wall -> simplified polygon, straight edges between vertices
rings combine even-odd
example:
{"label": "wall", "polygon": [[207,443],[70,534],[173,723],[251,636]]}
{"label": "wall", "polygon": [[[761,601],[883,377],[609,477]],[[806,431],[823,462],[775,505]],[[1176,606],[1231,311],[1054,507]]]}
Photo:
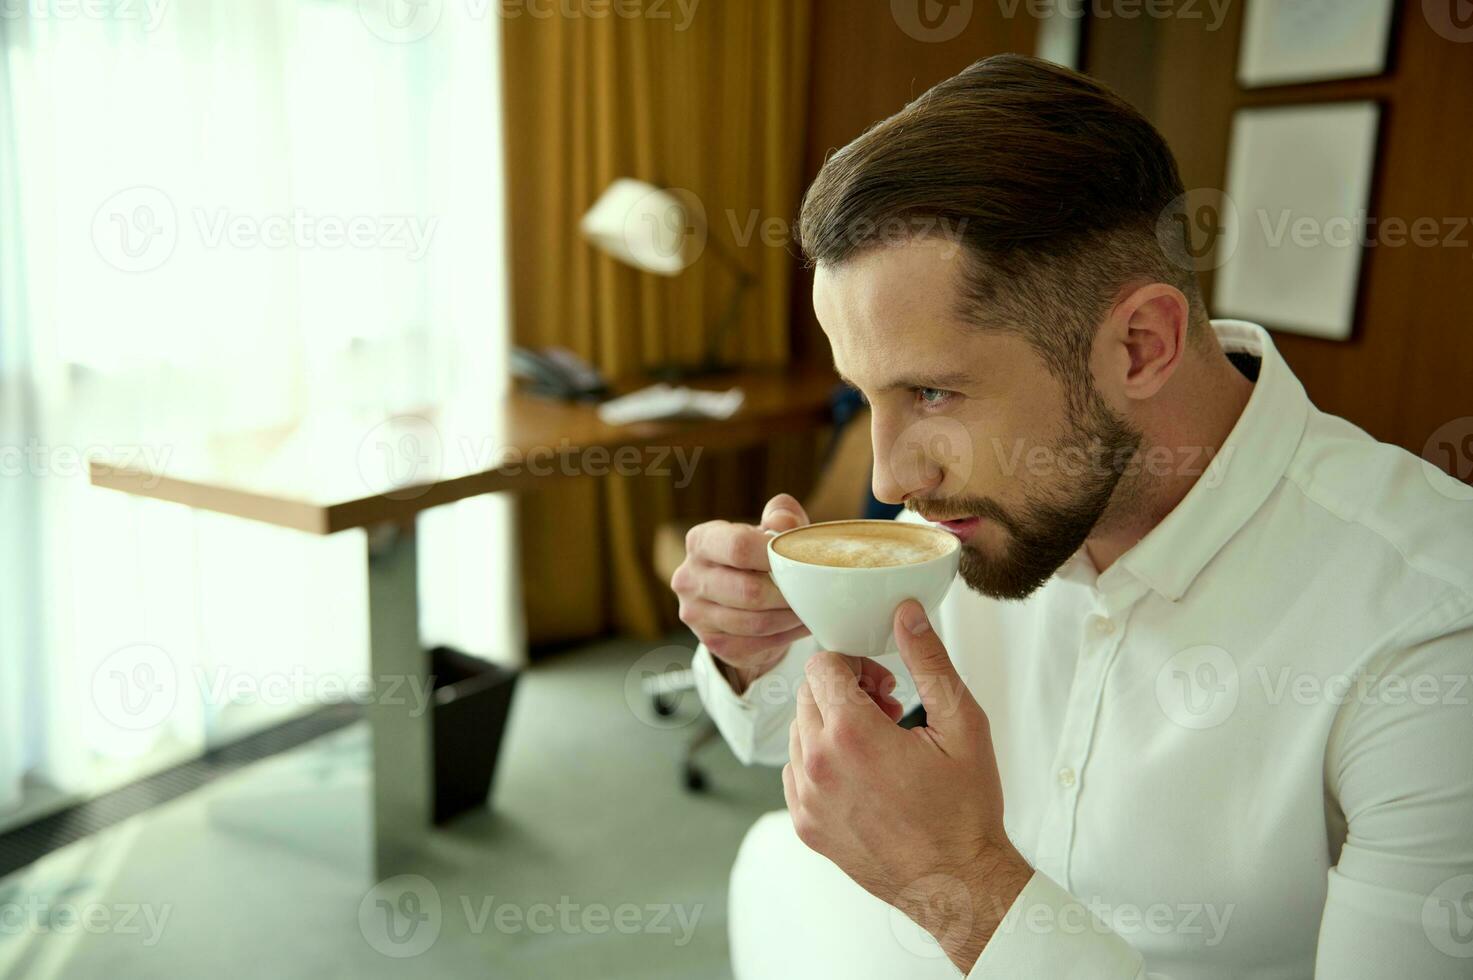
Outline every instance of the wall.
{"label": "wall", "polygon": [[[812,72],[803,186],[808,187],[830,152],[845,145],[874,123],[895,112],[924,91],[983,57],[1006,52],[1033,53],[1037,23],[1023,13],[1027,3],[1019,3],[1017,16],[1005,17],[1003,4],[984,0],[975,2],[969,22],[957,37],[938,42],[920,40],[901,27],[889,0],[814,0]],[[812,274],[805,268],[794,281],[794,359],[830,363],[829,349],[811,308]]]}
{"label": "wall", "polygon": [[[1188,188],[1223,188],[1231,117],[1235,108],[1312,100],[1378,99],[1383,103],[1382,140],[1373,192],[1372,213],[1411,220],[1473,218],[1473,43],[1456,43],[1437,35],[1423,15],[1420,0],[1401,2],[1393,31],[1389,73],[1379,78],[1243,91],[1234,82],[1244,0],[1228,0],[1225,18],[1214,31],[1205,0],[1175,3],[1177,15],[1161,19],[1089,16],[1085,21],[1084,67],[1140,108],[1168,138]],[[1369,249],[1364,263],[1355,334],[1347,343],[1276,333],[1276,341],[1320,408],[1348,418],[1376,437],[1421,453],[1437,430],[1473,437],[1473,230],[1470,223],[1458,247]],[[813,69],[805,168],[805,187],[829,153],[934,84],[981,57],[1005,51],[1033,52],[1036,28],[1023,1],[1012,18],[1003,15],[1006,4],[977,1],[968,29],[947,43],[923,43],[900,30],[886,0],[815,0]],[[794,282],[795,356],[825,362],[829,351],[811,312],[811,273]],[[1461,458],[1461,475],[1473,482],[1472,455]],[[1210,300],[1213,276],[1202,277]],[[1102,0],[1084,7],[1113,9]]]}
{"label": "wall", "polygon": [[[1370,210],[1374,217],[1435,218],[1447,233],[1473,214],[1473,45],[1439,36],[1423,14],[1420,0],[1399,3],[1386,76],[1241,91],[1235,81],[1244,3],[1232,3],[1219,30],[1209,30],[1207,20],[1175,16],[1153,21],[1091,18],[1086,27],[1085,68],[1114,87],[1156,123],[1175,151],[1187,188],[1224,188],[1231,116],[1238,107],[1374,98],[1382,104],[1381,142]],[[1276,342],[1320,408],[1348,418],[1375,436],[1421,454],[1436,430],[1473,437],[1473,225],[1453,247],[1375,246],[1365,252],[1354,337],[1342,343],[1276,332]],[[1461,457],[1460,476],[1473,478],[1473,454]],[[1209,304],[1213,277],[1204,275]],[[1451,460],[1441,455],[1438,460],[1451,471]]]}

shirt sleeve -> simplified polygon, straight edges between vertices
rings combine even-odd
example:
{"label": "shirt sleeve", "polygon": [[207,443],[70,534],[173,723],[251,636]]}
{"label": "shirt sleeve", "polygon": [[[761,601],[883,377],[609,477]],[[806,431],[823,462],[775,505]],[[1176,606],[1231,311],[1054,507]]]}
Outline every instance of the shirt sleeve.
{"label": "shirt sleeve", "polygon": [[1074,978],[1094,980],[1145,980],[1143,956],[1067,890],[1037,870],[1010,907],[968,975],[968,980],[1013,980],[1024,977]]}
{"label": "shirt sleeve", "polygon": [[1409,645],[1371,665],[1340,711],[1326,754],[1326,787],[1331,819],[1344,822],[1346,843],[1328,877],[1328,892],[1317,945],[1316,976],[1343,978],[1410,976],[1433,979],[1473,976],[1473,706],[1473,616],[1466,607],[1449,633]]}
{"label": "shirt sleeve", "polygon": [[[1331,871],[1318,941],[1315,976],[1342,980],[1369,980],[1393,975],[1448,980],[1473,976],[1473,709],[1473,610],[1460,610],[1453,628],[1431,639],[1399,644],[1366,668],[1333,726],[1326,754],[1326,786],[1330,820],[1343,823],[1346,841]],[[1036,871],[975,963],[969,980],[1035,976],[1128,979],[1146,977],[1141,955],[1056,882]]]}
{"label": "shirt sleeve", "polygon": [[[780,767],[788,761],[789,727],[796,714],[796,692],[804,677],[804,664],[818,649],[816,640],[811,635],[794,642],[779,665],[760,677],[739,696],[734,692],[725,676],[720,672],[704,644],[698,646],[692,661],[697,691],[707,712],[738,759],[747,766],[756,763]],[[898,653],[878,658],[896,677],[894,696],[907,711],[919,703],[919,697]]]}

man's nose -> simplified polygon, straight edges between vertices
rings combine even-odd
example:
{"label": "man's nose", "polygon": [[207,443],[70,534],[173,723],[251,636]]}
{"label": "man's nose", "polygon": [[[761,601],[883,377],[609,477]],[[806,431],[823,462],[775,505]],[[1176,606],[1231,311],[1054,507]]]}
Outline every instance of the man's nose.
{"label": "man's nose", "polygon": [[883,418],[877,411],[872,419],[872,443],[875,451],[872,474],[872,490],[877,500],[890,504],[902,504],[913,495],[925,496],[940,486],[944,476],[942,466],[929,453],[921,426],[906,425],[904,421]]}

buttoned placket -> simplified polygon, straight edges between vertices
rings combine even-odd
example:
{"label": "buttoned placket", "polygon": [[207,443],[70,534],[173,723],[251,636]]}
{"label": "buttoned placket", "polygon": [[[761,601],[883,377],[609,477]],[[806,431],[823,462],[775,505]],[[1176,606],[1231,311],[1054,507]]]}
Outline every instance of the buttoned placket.
{"label": "buttoned placket", "polygon": [[1124,641],[1129,613],[1147,589],[1132,578],[1103,593],[1091,585],[1090,610],[1078,625],[1079,652],[1051,772],[1049,800],[1039,828],[1035,866],[1065,887],[1070,887],[1071,854],[1076,828],[1079,795],[1084,784],[1108,673]]}

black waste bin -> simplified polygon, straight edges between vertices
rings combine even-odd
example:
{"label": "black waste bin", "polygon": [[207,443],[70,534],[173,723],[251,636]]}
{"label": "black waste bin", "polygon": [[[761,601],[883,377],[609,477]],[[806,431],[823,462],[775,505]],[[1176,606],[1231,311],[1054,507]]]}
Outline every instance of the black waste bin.
{"label": "black waste bin", "polygon": [[484,806],[490,792],[518,672],[447,647],[436,647],[429,651],[433,676],[432,723],[434,750],[434,823],[441,824],[460,814]]}

